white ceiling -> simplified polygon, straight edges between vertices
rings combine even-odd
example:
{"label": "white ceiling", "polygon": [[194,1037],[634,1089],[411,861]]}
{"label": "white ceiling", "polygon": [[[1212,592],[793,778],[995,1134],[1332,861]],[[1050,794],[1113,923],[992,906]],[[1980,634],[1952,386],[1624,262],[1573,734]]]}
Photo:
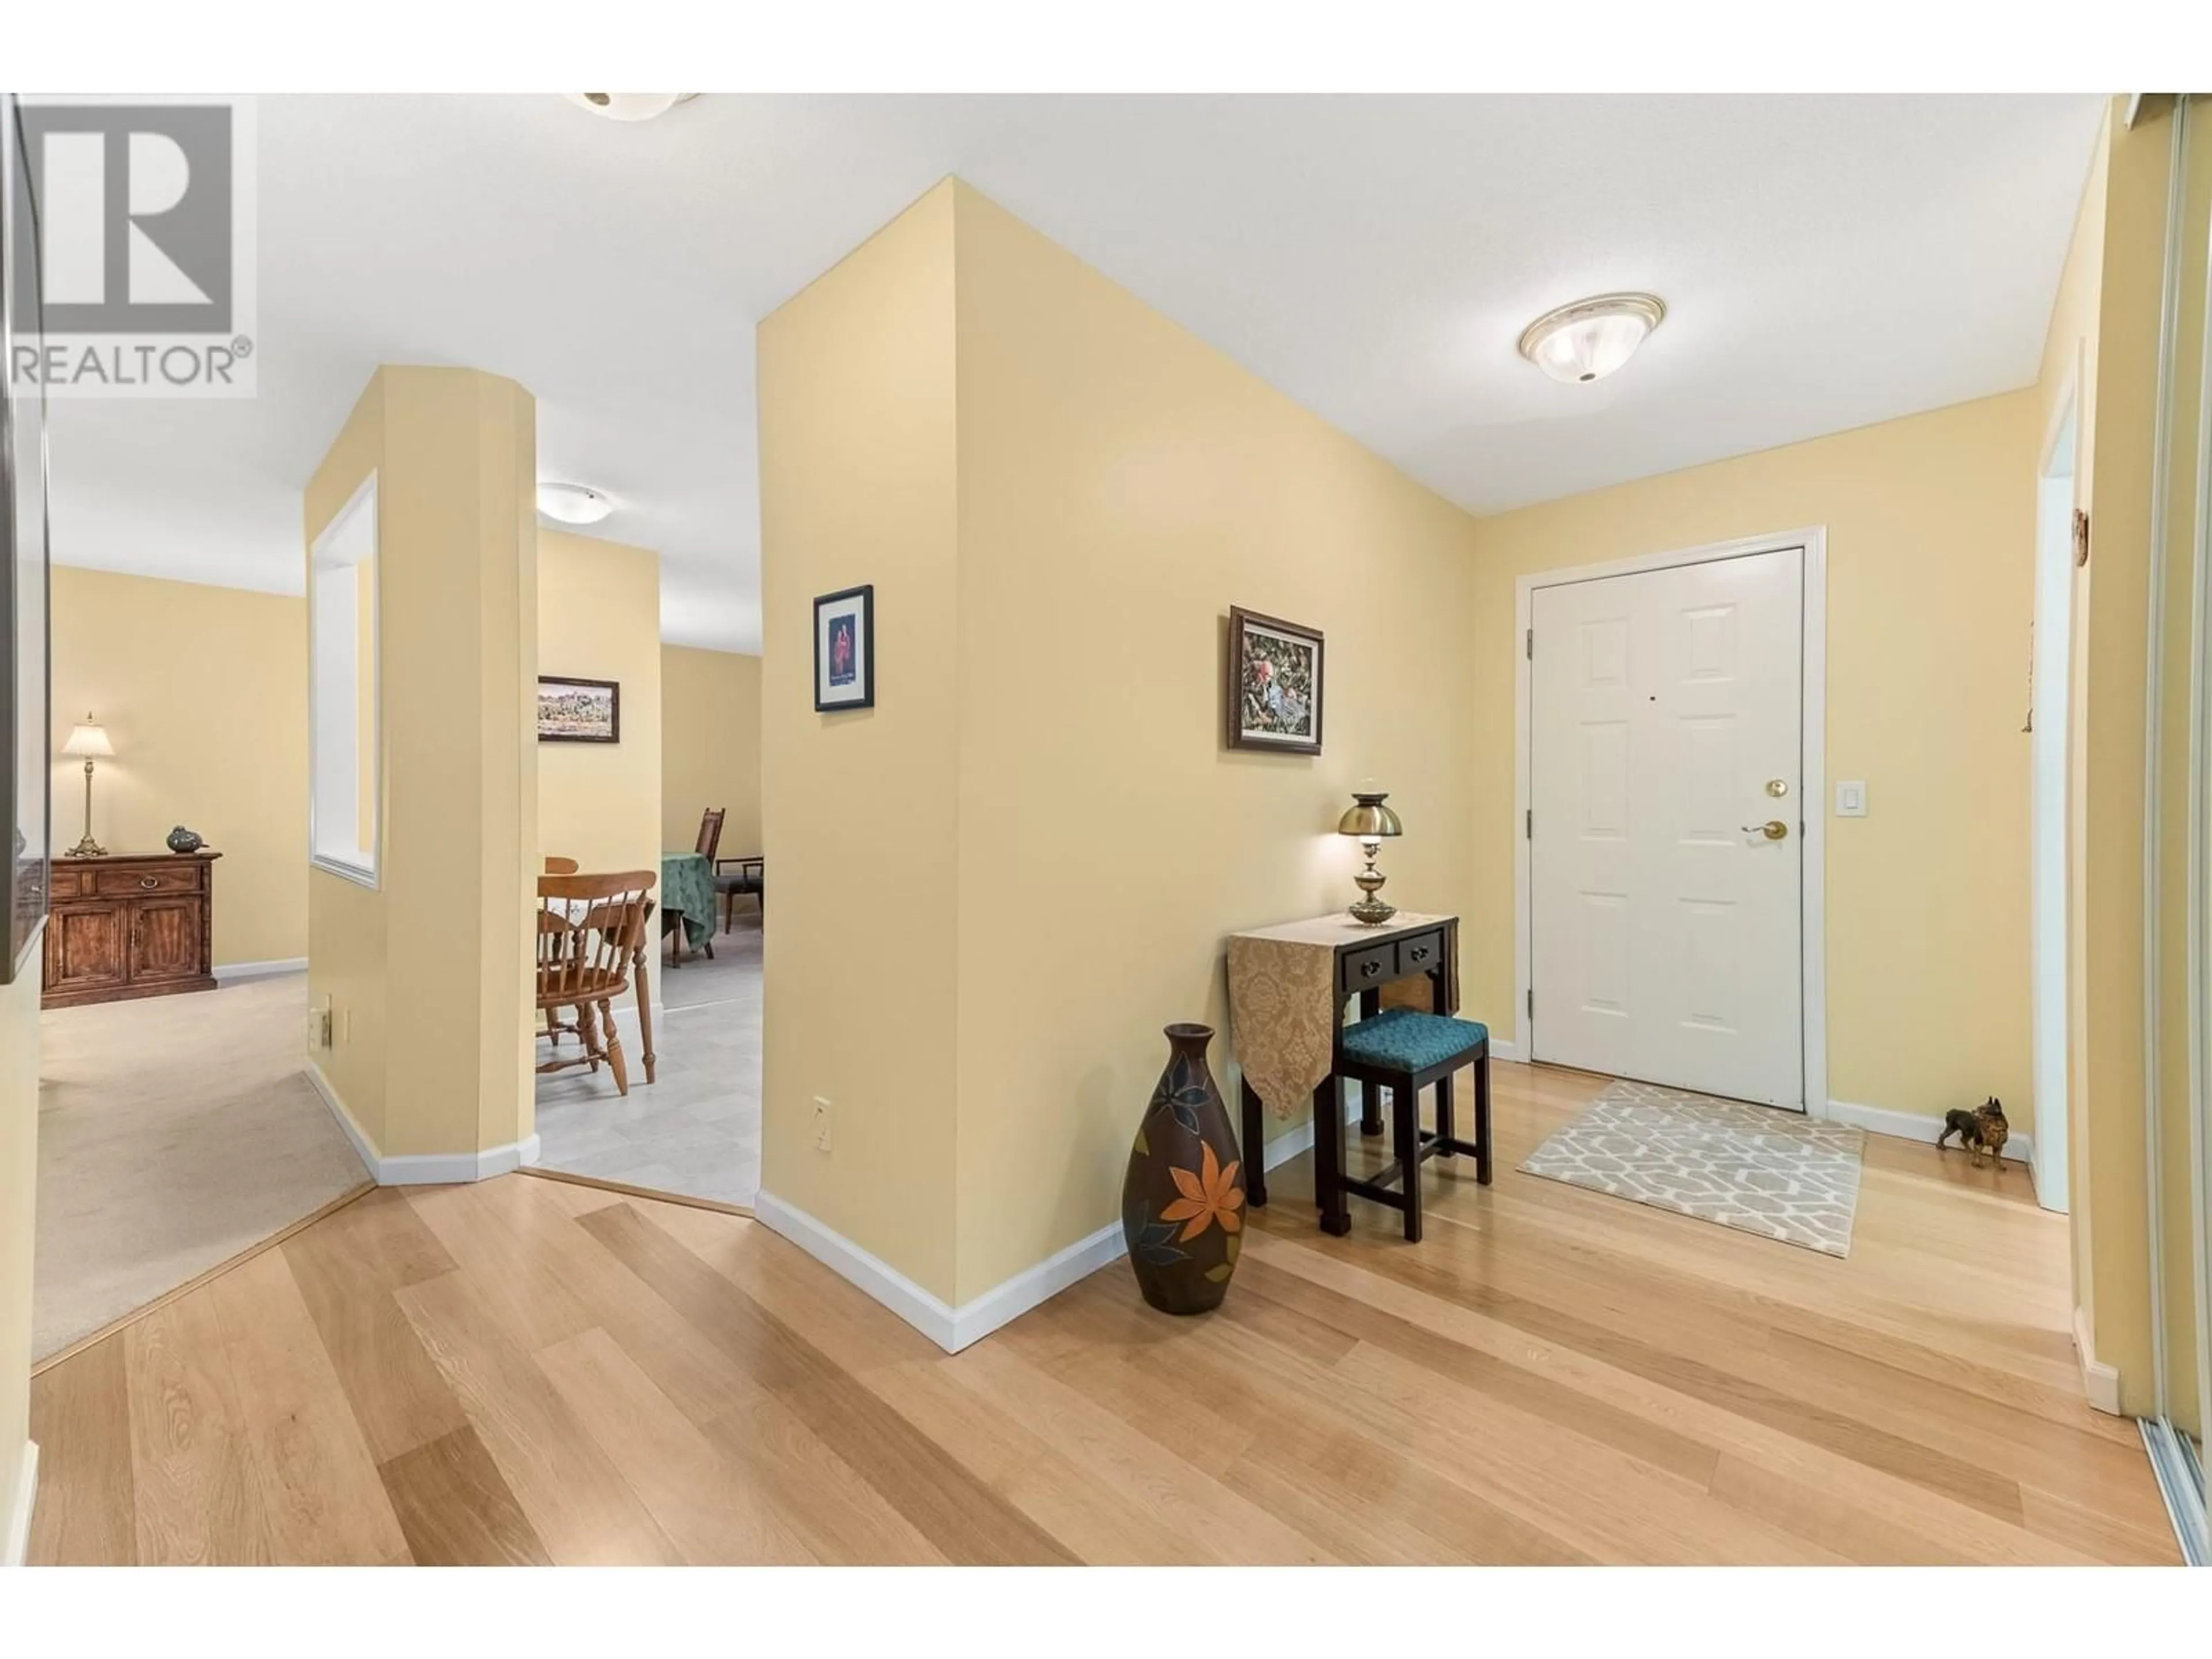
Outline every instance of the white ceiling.
{"label": "white ceiling", "polygon": [[[730,649],[759,649],[753,325],[945,173],[957,173],[1200,337],[1456,502],[1487,513],[2016,387],[2032,380],[2102,100],[2064,97],[702,98],[647,125],[609,124],[554,96],[265,98],[259,103],[259,388],[255,401],[82,401],[57,405],[52,424],[57,556],[64,562],[281,591],[300,591],[300,489],[378,362],[460,363],[514,376],[538,398],[540,476],[592,484],[623,504],[596,532],[662,551],[664,637]],[[1669,318],[1625,371],[1591,387],[1552,383],[1514,354],[1524,324],[1561,301],[1622,287],[1661,294]]]}

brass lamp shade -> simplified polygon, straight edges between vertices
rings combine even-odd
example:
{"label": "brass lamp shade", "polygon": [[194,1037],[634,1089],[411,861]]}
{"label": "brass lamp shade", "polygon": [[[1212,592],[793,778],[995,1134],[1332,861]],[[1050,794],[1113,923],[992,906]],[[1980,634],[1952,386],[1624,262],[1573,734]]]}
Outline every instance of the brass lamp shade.
{"label": "brass lamp shade", "polygon": [[1336,832],[1346,836],[1365,838],[1397,837],[1403,834],[1401,823],[1395,812],[1382,804],[1388,797],[1386,793],[1355,793],[1355,805],[1342,813]]}
{"label": "brass lamp shade", "polygon": [[1375,866],[1382,839],[1399,837],[1403,832],[1399,817],[1385,805],[1387,792],[1355,791],[1355,805],[1340,817],[1337,833],[1359,840],[1366,866],[1354,877],[1363,896],[1348,908],[1352,917],[1364,925],[1380,927],[1395,915],[1395,907],[1379,899],[1378,894],[1386,879]]}

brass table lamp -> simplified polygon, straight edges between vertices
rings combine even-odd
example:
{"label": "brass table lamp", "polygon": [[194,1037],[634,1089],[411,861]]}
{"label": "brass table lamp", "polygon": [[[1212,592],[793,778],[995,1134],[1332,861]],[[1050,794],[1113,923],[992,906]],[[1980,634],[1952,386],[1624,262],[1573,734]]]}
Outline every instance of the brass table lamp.
{"label": "brass table lamp", "polygon": [[104,856],[106,850],[94,839],[91,830],[92,788],[95,759],[114,757],[115,751],[105,727],[95,722],[88,711],[85,722],[76,725],[62,751],[66,756],[84,757],[85,800],[84,834],[82,840],[65,854],[72,857]]}
{"label": "brass table lamp", "polygon": [[1396,908],[1377,896],[1386,879],[1375,867],[1382,838],[1395,838],[1403,834],[1399,817],[1385,805],[1387,792],[1354,791],[1355,805],[1341,815],[1336,832],[1359,841],[1366,867],[1353,878],[1363,896],[1348,908],[1350,915],[1363,925],[1378,927],[1390,921]]}

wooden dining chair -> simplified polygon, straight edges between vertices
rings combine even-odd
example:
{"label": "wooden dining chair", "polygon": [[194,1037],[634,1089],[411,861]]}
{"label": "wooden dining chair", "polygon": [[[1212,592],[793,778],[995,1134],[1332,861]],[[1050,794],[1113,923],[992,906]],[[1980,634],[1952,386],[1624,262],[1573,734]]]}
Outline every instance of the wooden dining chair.
{"label": "wooden dining chair", "polygon": [[575,874],[580,867],[576,860],[558,855],[547,854],[544,859],[544,873],[555,875]]}
{"label": "wooden dining chair", "polygon": [[694,850],[706,858],[711,866],[716,858],[726,811],[725,808],[704,809]]}
{"label": "wooden dining chair", "polygon": [[[629,1092],[628,1066],[612,1011],[612,1000],[630,989],[633,964],[641,958],[652,908],[651,893],[658,877],[648,872],[550,874],[538,878],[535,1002],[550,1024],[565,1006],[576,1009],[575,1029],[585,1051],[580,1058],[562,1058],[559,1052],[535,1069],[543,1074],[576,1066],[608,1065],[621,1095]],[[652,1037],[648,1025],[641,1033],[647,1056],[647,1082],[652,1081]],[[645,1006],[641,982],[641,1015]]]}

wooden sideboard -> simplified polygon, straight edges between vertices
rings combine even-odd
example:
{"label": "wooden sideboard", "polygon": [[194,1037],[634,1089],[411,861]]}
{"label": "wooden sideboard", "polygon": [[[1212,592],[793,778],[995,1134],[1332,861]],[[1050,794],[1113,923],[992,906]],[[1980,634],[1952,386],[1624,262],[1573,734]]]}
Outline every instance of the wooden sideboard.
{"label": "wooden sideboard", "polygon": [[222,854],[206,849],[195,854],[111,854],[52,860],[52,904],[45,939],[42,1006],[48,1008],[216,988],[211,969],[212,864]]}

